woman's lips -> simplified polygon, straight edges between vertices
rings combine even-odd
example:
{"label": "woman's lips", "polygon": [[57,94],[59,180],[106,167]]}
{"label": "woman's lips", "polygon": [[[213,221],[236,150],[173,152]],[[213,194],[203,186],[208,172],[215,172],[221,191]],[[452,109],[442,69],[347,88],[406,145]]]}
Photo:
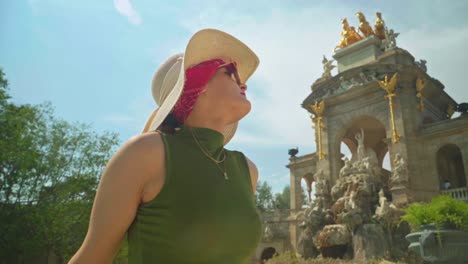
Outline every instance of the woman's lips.
{"label": "woman's lips", "polygon": [[240,93],[244,96],[245,96],[247,95],[243,92]]}

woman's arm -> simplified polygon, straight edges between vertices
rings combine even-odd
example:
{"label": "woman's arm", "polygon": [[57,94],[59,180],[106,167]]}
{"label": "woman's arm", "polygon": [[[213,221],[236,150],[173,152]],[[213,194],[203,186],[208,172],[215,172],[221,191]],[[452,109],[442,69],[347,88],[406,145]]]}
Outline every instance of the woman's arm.
{"label": "woman's arm", "polygon": [[83,243],[80,248],[68,263],[111,263],[128,228],[134,219],[138,206],[147,195],[149,190],[153,196],[158,194],[164,182],[164,147],[160,135],[156,133],[148,133],[131,138],[109,161],[103,174],[97,191],[91,215],[88,232]]}

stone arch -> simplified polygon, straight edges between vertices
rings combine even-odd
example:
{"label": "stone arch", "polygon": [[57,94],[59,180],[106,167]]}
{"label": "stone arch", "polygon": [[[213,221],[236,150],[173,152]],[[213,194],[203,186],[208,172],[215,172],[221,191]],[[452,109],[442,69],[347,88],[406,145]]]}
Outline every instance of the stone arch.
{"label": "stone arch", "polygon": [[261,254],[261,259],[260,257],[261,262],[259,263],[264,263],[268,260],[272,258],[278,253],[274,247],[268,247],[264,249],[263,250]]}
{"label": "stone arch", "polygon": [[351,113],[347,113],[340,115],[340,117],[336,119],[339,129],[334,133],[335,137],[342,138],[342,136],[353,124],[355,122],[361,119],[367,119],[365,118],[374,119],[379,122],[385,129],[385,131],[390,132],[391,128],[389,125],[389,119],[387,111],[387,104],[385,101],[382,109],[378,107],[375,108],[371,106],[364,107],[355,112]]}
{"label": "stone arch", "polygon": [[[312,195],[312,186],[315,181],[314,176],[312,173],[306,173],[302,178],[306,184],[306,194],[307,204],[309,204],[313,198]],[[302,184],[301,187],[301,203],[303,206],[304,202],[303,200],[302,202]]]}
{"label": "stone arch", "polygon": [[462,152],[458,146],[454,144],[446,144],[439,148],[436,154],[436,159],[437,169],[441,190],[446,188],[444,185],[447,180],[450,184],[450,188],[458,188],[467,186],[466,177],[464,168]]}
{"label": "stone arch", "polygon": [[376,152],[380,167],[382,165],[385,155],[388,151],[388,147],[384,140],[386,137],[386,128],[384,124],[380,118],[373,116],[368,115],[364,115],[353,119],[342,126],[340,130],[336,134],[336,138],[335,142],[338,143],[333,147],[339,151],[340,149],[341,142],[347,145],[350,150],[353,154],[356,153],[357,146],[357,142],[353,135],[359,132],[362,127],[364,129],[365,137],[364,144],[368,147],[372,148]]}
{"label": "stone arch", "polygon": [[382,168],[386,170],[391,171],[392,167],[391,159],[389,150],[388,150],[383,154],[384,156],[382,164]]}
{"label": "stone arch", "polygon": [[347,138],[343,138],[341,142],[345,144],[351,152],[352,153],[356,152],[357,146],[356,142]]}

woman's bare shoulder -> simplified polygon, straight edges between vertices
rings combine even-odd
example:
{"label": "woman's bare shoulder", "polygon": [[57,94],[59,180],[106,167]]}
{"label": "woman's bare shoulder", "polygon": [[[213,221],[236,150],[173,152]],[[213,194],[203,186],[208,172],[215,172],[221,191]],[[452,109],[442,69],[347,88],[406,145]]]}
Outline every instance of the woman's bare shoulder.
{"label": "woman's bare shoulder", "polygon": [[164,158],[164,148],[160,133],[148,133],[133,137],[126,141],[112,157],[106,167],[100,181],[93,206],[88,232],[82,246],[69,263],[110,263],[125,233],[135,217],[138,206],[150,196],[154,197],[159,193],[158,188],[164,180],[163,162]]}
{"label": "woman's bare shoulder", "polygon": [[140,173],[139,177],[141,177],[142,185],[142,191],[141,202],[145,203],[153,199],[159,194],[164,184],[166,174],[165,163],[165,148],[162,134],[158,132],[150,132],[131,137],[127,142],[128,148],[134,150],[129,150],[132,154],[132,158],[134,166],[137,166]]}
{"label": "woman's bare shoulder", "polygon": [[249,172],[253,190],[255,192],[257,184],[258,178],[258,171],[257,167],[254,162],[251,161],[243,152],[233,150],[235,151],[230,151],[230,152],[237,153],[245,158],[246,161],[248,166]]}
{"label": "woman's bare shoulder", "polygon": [[160,151],[164,149],[164,146],[162,138],[162,134],[158,132],[146,132],[148,133],[139,134],[132,137],[128,139],[128,140],[124,145],[123,147],[132,148],[136,151]]}
{"label": "woman's bare shoulder", "polygon": [[258,179],[258,170],[256,165],[246,156],[245,155],[249,169],[251,180],[252,188],[252,190],[255,194],[257,185]]}
{"label": "woman's bare shoulder", "polygon": [[115,155],[124,155],[126,159],[131,159],[138,163],[144,162],[153,157],[148,157],[152,154],[164,154],[164,146],[161,134],[156,132],[147,133],[136,135],[128,139],[120,148]]}
{"label": "woman's bare shoulder", "polygon": [[125,163],[126,167],[133,168],[140,173],[141,180],[145,183],[154,179],[155,176],[163,177],[162,172],[164,168],[165,153],[163,140],[161,134],[157,132],[147,132],[149,133],[140,134],[132,137],[126,141],[116,154],[116,156],[123,156],[121,160]]}

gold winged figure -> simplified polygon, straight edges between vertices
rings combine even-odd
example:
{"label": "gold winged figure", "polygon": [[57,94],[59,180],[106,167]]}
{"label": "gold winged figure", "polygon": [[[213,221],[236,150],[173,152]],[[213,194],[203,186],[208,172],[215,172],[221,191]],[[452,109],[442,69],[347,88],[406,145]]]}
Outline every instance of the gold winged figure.
{"label": "gold winged figure", "polygon": [[389,82],[388,80],[388,76],[385,76],[384,80],[382,81],[378,81],[380,87],[385,90],[388,94],[393,94],[395,90],[396,85],[398,81],[398,73],[395,73],[391,78]]}
{"label": "gold winged figure", "polygon": [[419,78],[416,81],[416,87],[417,93],[417,97],[420,98],[423,96],[422,93],[425,86],[425,81],[423,79]]}
{"label": "gold winged figure", "polygon": [[325,101],[323,100],[321,101],[315,101],[315,103],[311,106],[312,110],[317,117],[318,117],[322,116],[325,106]]}

